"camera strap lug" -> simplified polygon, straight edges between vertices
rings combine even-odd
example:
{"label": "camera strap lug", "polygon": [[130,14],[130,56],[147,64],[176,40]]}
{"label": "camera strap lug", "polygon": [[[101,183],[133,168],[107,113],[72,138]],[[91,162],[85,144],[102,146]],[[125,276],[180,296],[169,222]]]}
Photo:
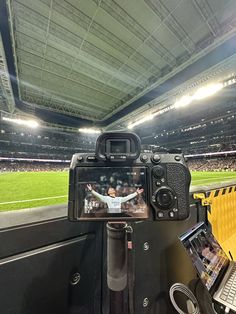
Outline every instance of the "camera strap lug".
{"label": "camera strap lug", "polygon": [[127,224],[127,226],[125,228],[127,235],[127,246],[128,250],[132,250],[133,247],[132,238],[133,229],[132,226]]}

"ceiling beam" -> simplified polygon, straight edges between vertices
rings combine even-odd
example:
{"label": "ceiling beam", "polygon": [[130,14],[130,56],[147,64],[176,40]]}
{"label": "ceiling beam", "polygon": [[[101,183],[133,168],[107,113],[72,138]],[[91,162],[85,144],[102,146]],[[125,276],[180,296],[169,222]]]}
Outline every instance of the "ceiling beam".
{"label": "ceiling beam", "polygon": [[192,54],[195,50],[195,45],[191,38],[188,35],[184,29],[167,8],[161,0],[144,0],[145,2],[167,27],[187,51],[188,53]]}
{"label": "ceiling beam", "polygon": [[[174,56],[152,35],[160,27],[160,23],[157,27],[151,34],[145,29],[130,15],[117,3],[111,0],[102,1],[100,7],[113,17],[116,20],[128,29],[132,33],[142,41],[142,45],[146,45],[150,48],[157,54],[158,54],[163,61],[167,64],[172,67],[176,65],[176,60]],[[97,0],[93,0],[94,2]]]}
{"label": "ceiling beam", "polygon": [[[135,49],[131,45],[120,38],[113,33],[108,29],[104,27],[94,20],[90,28],[90,33],[97,37],[101,40],[127,56],[128,57],[134,53]],[[66,1],[59,3],[55,6],[55,10],[63,15],[67,18],[71,20],[78,25],[79,24],[82,28],[87,29],[90,21],[90,17],[83,12],[77,7],[71,3]],[[145,69],[150,68],[153,64],[149,59],[140,53],[136,51],[134,62],[141,66]],[[161,69],[156,65],[153,74],[156,74]]]}
{"label": "ceiling beam", "polygon": [[[102,94],[106,97],[108,97],[111,99],[118,100],[122,99],[114,95],[107,93],[104,91],[94,87],[91,87],[91,85],[84,84],[80,82],[77,80],[71,78],[67,80],[70,84],[72,82],[78,85],[78,89],[80,87],[84,87],[92,91],[90,92],[93,93],[97,93]],[[37,72],[41,72],[42,68],[33,64],[25,62],[26,61],[21,61],[20,64],[20,69],[21,67],[20,74],[20,78],[25,75],[29,76],[30,77],[29,71],[26,69],[24,71],[24,67],[21,65],[25,65],[31,68],[35,75],[34,74],[34,79],[36,79]],[[51,74],[55,76],[55,80],[57,78],[61,79],[62,82],[64,78],[64,76],[58,73],[53,71],[54,70],[43,69],[44,73],[48,73]],[[41,84],[37,84],[38,89],[42,89],[42,78],[41,80]],[[110,100],[108,106],[113,102],[111,101]],[[128,94],[123,94],[123,98],[124,97]],[[66,96],[66,90],[64,93],[65,93]],[[34,72],[35,71],[36,69],[36,72]],[[102,105],[101,108],[103,107]]]}
{"label": "ceiling beam", "polygon": [[202,16],[203,20],[208,27],[213,36],[216,37],[220,35],[220,25],[209,4],[207,1],[208,0],[192,0],[194,4],[201,16]]}
{"label": "ceiling beam", "polygon": [[[15,109],[15,103],[12,88],[8,70],[3,44],[1,34],[0,35],[0,85],[2,93],[3,100],[0,99],[0,102],[2,102],[6,103],[8,110],[11,113],[13,113]],[[1,19],[1,15],[0,17]]]}

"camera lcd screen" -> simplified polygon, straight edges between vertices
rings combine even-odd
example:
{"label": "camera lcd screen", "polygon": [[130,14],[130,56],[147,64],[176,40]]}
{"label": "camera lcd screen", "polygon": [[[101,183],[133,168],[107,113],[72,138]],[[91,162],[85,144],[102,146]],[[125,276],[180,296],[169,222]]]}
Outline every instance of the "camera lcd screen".
{"label": "camera lcd screen", "polygon": [[148,217],[147,194],[146,187],[147,189],[146,178],[146,171],[145,167],[78,167],[76,170],[76,205],[78,212],[78,218],[86,220],[96,219],[105,220],[114,220],[144,219]]}

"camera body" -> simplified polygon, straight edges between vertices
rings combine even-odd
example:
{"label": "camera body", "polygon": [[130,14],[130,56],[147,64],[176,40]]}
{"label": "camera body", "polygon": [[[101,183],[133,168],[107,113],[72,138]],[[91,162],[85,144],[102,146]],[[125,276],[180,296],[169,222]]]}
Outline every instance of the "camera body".
{"label": "camera body", "polygon": [[[176,153],[141,153],[140,139],[134,133],[107,133],[103,134],[97,139],[96,150],[94,154],[81,153],[73,155],[70,168],[69,183],[69,196],[68,213],[69,219],[73,221],[82,220],[134,220],[151,218],[153,220],[182,220],[188,218],[189,214],[189,189],[191,177],[182,154]],[[114,195],[104,196],[108,187],[108,191],[115,190]],[[115,193],[119,193],[118,198]]]}

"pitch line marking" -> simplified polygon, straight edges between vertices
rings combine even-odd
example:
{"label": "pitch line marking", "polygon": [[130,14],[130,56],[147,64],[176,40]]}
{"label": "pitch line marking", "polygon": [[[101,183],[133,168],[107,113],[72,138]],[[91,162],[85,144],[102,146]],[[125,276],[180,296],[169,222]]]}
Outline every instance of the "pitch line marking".
{"label": "pitch line marking", "polygon": [[224,180],[225,179],[229,179],[236,178],[235,174],[234,176],[225,177],[221,178],[223,177],[213,177],[205,179],[197,179],[193,180],[193,183],[199,181],[206,181],[214,179]]}
{"label": "pitch line marking", "polygon": [[62,196],[47,197],[45,198],[39,198],[27,200],[9,201],[11,202],[1,202],[0,205],[8,204],[19,203],[26,202],[30,202],[40,200],[45,200],[49,199],[62,198],[66,197],[69,195],[64,195]]}

